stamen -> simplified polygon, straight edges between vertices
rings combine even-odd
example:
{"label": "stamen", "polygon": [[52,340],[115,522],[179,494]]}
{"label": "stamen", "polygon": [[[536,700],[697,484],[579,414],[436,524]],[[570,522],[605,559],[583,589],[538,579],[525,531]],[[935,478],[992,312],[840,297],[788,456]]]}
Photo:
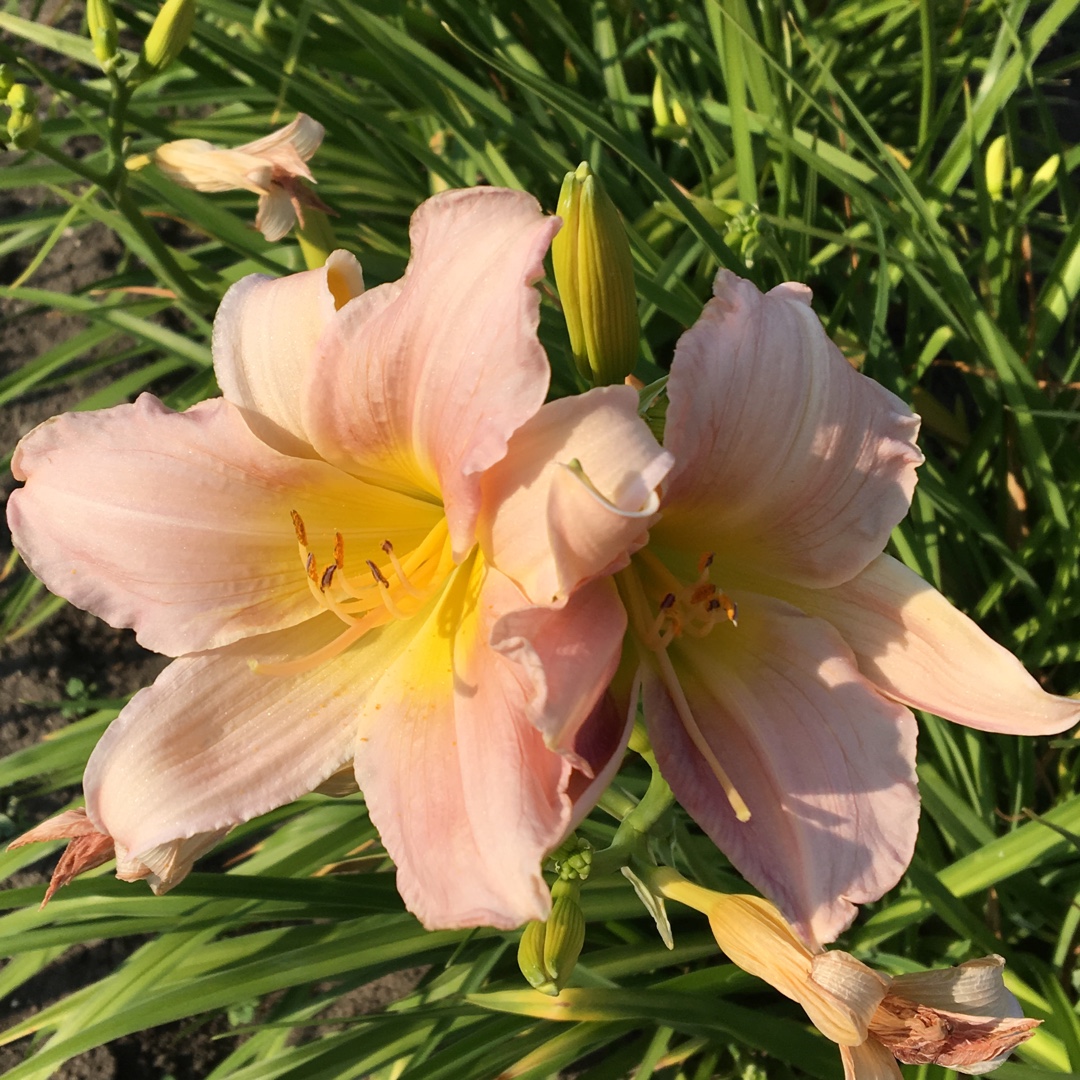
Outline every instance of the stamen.
{"label": "stamen", "polygon": [[292,509],[290,512],[297,540],[301,547],[307,548],[307,538],[305,525],[299,513]]}
{"label": "stamen", "polygon": [[269,662],[249,661],[250,668],[254,673],[275,676],[289,676],[306,672],[336,657],[370,630],[385,624],[387,620],[387,614],[381,610],[373,610],[363,619],[356,621],[334,639],[325,645],[304,657],[295,660],[278,662]]}
{"label": "stamen", "polygon": [[388,539],[381,544],[381,549],[388,557],[402,587],[408,594],[417,598],[423,598],[424,593],[413,585],[410,581],[401,562],[395,553],[392,542]]}
{"label": "stamen", "polygon": [[341,532],[335,532],[334,557],[335,566],[339,569],[344,569],[344,540]]}
{"label": "stamen", "polygon": [[390,586],[389,582],[382,573],[376,564],[371,560],[364,560],[369,568],[376,583],[381,585],[388,590]]}
{"label": "stamen", "polygon": [[305,562],[305,566],[307,577],[313,582],[318,584],[319,580],[314,553],[308,552]]}
{"label": "stamen", "polygon": [[706,576],[714,560],[714,553],[710,552],[706,552],[700,557],[697,568],[699,575]]}
{"label": "stamen", "polygon": [[410,617],[399,608],[392,598],[390,591],[390,583],[372,560],[366,560],[374,578],[383,588],[379,590],[379,594],[387,610],[396,618],[405,619]]}
{"label": "stamen", "polygon": [[337,563],[330,563],[324,570],[320,580],[320,589],[325,592],[332,584],[337,567]]}

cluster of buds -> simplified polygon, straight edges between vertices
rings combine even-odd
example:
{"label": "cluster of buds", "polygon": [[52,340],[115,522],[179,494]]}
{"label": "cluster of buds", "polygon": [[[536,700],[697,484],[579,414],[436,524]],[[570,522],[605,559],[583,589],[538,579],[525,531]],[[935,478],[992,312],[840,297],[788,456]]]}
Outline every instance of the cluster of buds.
{"label": "cluster of buds", "polygon": [[37,99],[33,90],[24,84],[16,82],[14,72],[10,64],[1,64],[0,69],[0,97],[11,111],[6,126],[8,144],[19,150],[32,149],[37,142],[40,132],[40,124],[36,115]]}
{"label": "cluster of buds", "polygon": [[[1008,153],[1007,137],[1002,135],[992,141],[986,151],[984,163],[984,175],[987,192],[992,202],[999,203],[1004,200]],[[1013,167],[1008,176],[1010,190],[1014,197],[1026,194],[1041,195],[1048,193],[1057,176],[1060,164],[1060,155],[1054,154],[1043,163],[1031,177],[1030,186],[1026,182],[1025,171],[1018,165]]]}
{"label": "cluster of buds", "polygon": [[[194,28],[196,12],[196,0],[166,0],[151,26],[137,60],[127,77],[127,81],[136,84],[162,72],[176,59],[189,42]],[[107,74],[116,71],[123,57],[119,50],[118,24],[110,0],[88,0],[86,11],[88,33],[95,58]]]}
{"label": "cluster of buds", "polygon": [[588,876],[591,865],[592,852],[588,842],[571,838],[552,854],[559,877],[552,886],[552,909],[547,921],[533,921],[526,925],[519,944],[518,957],[519,968],[531,986],[545,994],[557,996],[566,985],[577,963],[585,939],[585,918],[580,902],[581,885]]}

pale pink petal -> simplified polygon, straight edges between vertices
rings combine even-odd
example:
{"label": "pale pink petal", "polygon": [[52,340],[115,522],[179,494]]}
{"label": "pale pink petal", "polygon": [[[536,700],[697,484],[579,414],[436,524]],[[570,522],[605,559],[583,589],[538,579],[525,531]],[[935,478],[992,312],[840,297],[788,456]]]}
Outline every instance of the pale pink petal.
{"label": "pale pink petal", "polygon": [[846,1080],[902,1080],[902,1073],[893,1055],[876,1039],[870,1038],[861,1044],[854,1046],[840,1046],[840,1051]]}
{"label": "pale pink petal", "polygon": [[883,554],[852,581],[830,590],[785,590],[784,595],[800,607],[831,622],[851,646],[863,674],[883,692],[908,705],[981,730],[1013,734],[1045,735],[1063,731],[1080,722],[1080,700],[1054,696],[1045,692],[1010,652],[997,644],[927,582],[892,558]]}
{"label": "pale pink petal", "polygon": [[268,242],[274,243],[282,239],[296,224],[298,217],[292,193],[286,188],[275,182],[270,184],[269,191],[259,197],[255,226]]}
{"label": "pale pink petal", "polygon": [[[667,650],[678,684],[662,674],[664,655],[643,663],[644,710],[658,762],[679,801],[749,881],[775,901],[811,946],[832,940],[854,919],[857,904],[877,899],[900,878],[910,859],[917,830],[918,796],[915,780],[915,722],[909,711],[883,697],[859,674],[850,651],[830,626],[772,598],[740,593],[738,627],[722,623],[701,639],[683,635]],[[717,778],[716,763],[724,771],[751,812],[750,820],[739,822]],[[675,707],[680,685],[701,739],[715,760],[710,764]]]}
{"label": "pale pink petal", "polygon": [[893,978],[891,994],[935,1009],[974,1016],[1019,1018],[1024,1014],[1017,999],[1005,986],[1003,976],[1005,961],[1000,955],[991,955],[964,962],[956,967],[904,974]]}
{"label": "pale pink petal", "polygon": [[677,345],[669,384],[665,444],[679,463],[665,488],[664,515],[655,535],[662,542],[669,537],[681,549],[722,552],[725,561],[749,566],[804,585],[832,586],[852,578],[883,549],[891,530],[907,513],[922,456],[914,443],[919,421],[898,398],[853,370],[830,340],[809,305],[809,289],[789,283],[762,295],[753,284],[721,270],[701,318]]}
{"label": "pale pink petal", "polygon": [[226,292],[215,318],[213,340],[215,374],[225,398],[244,409],[252,429],[267,443],[295,456],[314,456],[300,418],[300,403],[305,382],[310,376],[318,340],[339,309],[365,291],[361,267],[352,254],[339,249],[331,254],[323,267],[278,278],[253,275],[241,279]]}
{"label": "pale pink petal", "polygon": [[[531,681],[531,689],[522,704],[529,721],[542,733],[548,747],[568,756],[578,768],[590,773],[595,754],[582,758],[574,752],[579,730],[615,674],[620,659],[627,616],[612,581],[605,579],[581,588],[562,609],[530,608],[510,612],[493,623],[490,632],[490,647],[513,663]],[[508,584],[501,589],[501,608],[523,607],[524,601]],[[498,574],[494,570],[486,592],[494,595]]]}
{"label": "pale pink petal", "polygon": [[582,765],[571,773],[568,793],[573,805],[573,812],[565,830],[567,834],[575,829],[594,807],[619,770],[633,729],[633,718],[618,708],[610,694],[605,693],[577,732],[567,755]]}
{"label": "pale pink petal", "polygon": [[542,858],[564,837],[572,819],[569,760],[547,748],[533,721],[537,698],[545,692],[543,673],[533,665],[516,663],[487,645],[492,626],[522,599],[512,583],[474,558],[456,571],[441,601],[429,611],[404,650],[386,669],[359,711],[362,735],[356,749],[357,776],[373,821],[398,869],[398,889],[408,907],[429,929],[485,925],[507,929],[547,915],[551,898],[541,873]]}
{"label": "pale pink petal", "polygon": [[543,275],[543,258],[559,220],[544,216],[532,196],[503,189],[481,188],[446,192],[427,201],[414,213],[411,229],[413,255],[403,280],[390,288],[373,289],[359,302],[347,306],[323,339],[319,378],[310,381],[304,403],[304,425],[321,455],[358,475],[443,500],[456,556],[462,559],[474,543],[474,526],[480,506],[480,474],[504,456],[510,435],[538,410],[546,394],[550,371],[537,336],[539,297],[532,284]]}
{"label": "pale pink petal", "polygon": [[[87,764],[84,781],[89,816],[99,830],[112,836],[130,864],[134,860],[165,880],[188,864],[212,835],[310,793],[354,755],[356,711],[393,649],[393,635],[376,635],[329,661],[298,675],[277,676],[255,672],[248,661],[294,659],[307,655],[334,638],[344,627],[335,617],[326,615],[297,627],[173,662],[151,686],[137,693],[99,741]],[[176,844],[194,839],[194,849]]]}
{"label": "pale pink petal", "polygon": [[196,860],[211,850],[229,832],[228,827],[205,833],[198,833],[191,837],[160,844],[143,852],[139,858],[133,858],[118,844],[116,854],[116,877],[123,881],[146,881],[154,895],[163,895],[180,883],[191,871]]}
{"label": "pale pink petal", "polygon": [[[326,134],[324,126],[306,114],[298,113],[295,119],[283,128],[259,139],[236,148],[238,152],[266,159],[278,166],[310,180],[314,179],[303,164],[314,155]],[[297,158],[301,164],[299,169],[295,164]]]}
{"label": "pale pink petal", "polygon": [[320,611],[309,589],[291,516],[294,509],[303,516],[313,554],[322,566],[332,558],[335,530],[343,529],[351,546],[377,551],[391,522],[403,551],[415,546],[439,519],[439,508],[367,485],[322,462],[286,457],[256,439],[236,407],[221,399],[203,402],[182,414],[172,412],[147,394],[135,403],[97,412],[65,414],[40,425],[20,442],[11,465],[16,478],[27,482],[8,499],[8,519],[15,545],[32,570],[51,590],[118,627],[133,627],[145,647],[176,656],[300,622]]}
{"label": "pale pink petal", "polygon": [[483,480],[483,507],[476,532],[486,558],[514,580],[533,603],[560,604],[583,582],[626,565],[629,553],[642,546],[659,505],[656,489],[673,464],[673,458],[662,450],[637,413],[638,396],[630,387],[607,387],[547,404],[512,437],[506,457],[486,471]]}
{"label": "pale pink petal", "polygon": [[182,186],[205,192],[221,192],[241,188],[260,194],[268,192],[272,179],[273,167],[270,161],[239,150],[220,149],[203,140],[185,139],[162,144],[152,155],[155,165],[170,179]]}

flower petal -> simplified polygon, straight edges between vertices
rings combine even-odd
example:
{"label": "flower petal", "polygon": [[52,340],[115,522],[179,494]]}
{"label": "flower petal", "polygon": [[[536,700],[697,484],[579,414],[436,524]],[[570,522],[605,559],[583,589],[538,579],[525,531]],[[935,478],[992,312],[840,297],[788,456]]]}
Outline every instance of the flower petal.
{"label": "flower petal", "polygon": [[20,442],[11,465],[16,478],[27,482],[9,498],[8,517],[14,543],[32,570],[51,590],[119,627],[133,627],[144,646],[175,656],[298,623],[320,611],[309,590],[290,511],[301,513],[318,557],[331,557],[335,530],[348,528],[349,541],[377,549],[392,522],[404,550],[420,540],[439,518],[438,508],[366,485],[322,462],[285,457],[256,439],[236,407],[218,398],[177,415],[147,394],[135,403],[97,412],[65,414],[40,425]]}
{"label": "flower petal", "polygon": [[300,418],[303,387],[312,370],[317,342],[340,308],[365,291],[361,267],[353,255],[340,249],[332,253],[323,267],[275,279],[256,274],[243,278],[226,292],[215,319],[213,339],[214,371],[225,398],[244,409],[250,425],[263,441],[293,456],[315,456]]}
{"label": "flower petal", "polygon": [[152,155],[155,165],[170,179],[182,186],[205,192],[221,192],[239,188],[262,194],[269,190],[272,177],[272,162],[239,150],[222,150],[203,140],[184,139],[166,143],[156,149]]}
{"label": "flower petal", "polygon": [[805,585],[832,586],[852,578],[884,548],[891,529],[907,513],[921,456],[914,442],[919,421],[897,397],[853,370],[827,336],[809,305],[809,289],[789,283],[763,295],[750,283],[721,270],[701,318],[678,342],[670,379],[665,444],[679,462],[665,492],[664,517],[654,536],[676,538],[678,547],[723,552],[726,559]]}
{"label": "flower petal", "polygon": [[298,113],[294,120],[279,130],[250,143],[237,147],[236,151],[268,160],[282,170],[309,180],[314,180],[310,172],[303,164],[315,154],[325,135],[325,126],[306,114]]}
{"label": "flower petal", "polygon": [[478,525],[478,538],[488,560],[513,579],[531,601],[541,604],[562,604],[575,589],[602,572],[609,573],[626,565],[628,554],[641,546],[659,505],[656,489],[673,464],[673,458],[661,449],[637,413],[638,395],[629,387],[608,387],[549,403],[512,436],[506,457],[488,470],[483,479],[483,508]]}
{"label": "flower petal", "polygon": [[474,543],[474,527],[480,504],[480,474],[505,455],[509,438],[542,404],[550,377],[545,353],[537,338],[539,295],[531,285],[543,275],[543,258],[559,220],[544,216],[535,200],[521,192],[489,188],[447,192],[425,202],[414,214],[411,229],[413,256],[402,282],[372,290],[360,301],[345,308],[322,340],[319,378],[310,381],[304,405],[304,425],[320,455],[359,476],[444,501],[456,558],[462,559]]}
{"label": "flower petal", "polygon": [[[878,898],[899,879],[911,856],[917,830],[918,795],[915,783],[915,720],[907,710],[879,695],[857,671],[852,655],[832,627],[772,598],[741,594],[738,628],[723,624],[703,638],[681,637],[669,646],[671,672],[663,674],[665,655],[658,654],[659,671],[643,664],[644,708],[657,759],[677,798],[750,882],[775,901],[810,945],[833,940],[857,914],[854,905]],[[750,819],[739,822],[715,773],[680,714],[680,692],[702,740],[750,809]]]}
{"label": "flower petal", "polygon": [[292,228],[298,219],[297,211],[292,192],[274,181],[270,186],[268,191],[259,198],[255,223],[255,228],[260,231],[268,242],[275,243],[281,240]]}
{"label": "flower petal", "polygon": [[936,1009],[973,1016],[1018,1018],[1024,1015],[1017,998],[1005,987],[1003,976],[1005,961],[1000,955],[990,955],[961,963],[956,967],[904,974],[894,978],[891,990],[892,995]]}
{"label": "flower petal", "polygon": [[356,751],[357,778],[383,842],[398,868],[398,889],[408,907],[429,929],[485,925],[508,929],[547,915],[551,896],[540,871],[542,859],[565,835],[573,813],[567,791],[572,767],[567,759],[548,749],[530,717],[537,690],[537,669],[516,663],[487,645],[491,629],[508,609],[523,603],[514,585],[476,557],[459,567],[441,600],[431,608],[404,651],[385,670],[359,711],[362,735]]}
{"label": "flower petal", "polygon": [[850,582],[830,590],[785,590],[784,595],[799,607],[832,623],[852,648],[864,675],[886,694],[906,704],[977,729],[1010,734],[1046,735],[1063,731],[1080,722],[1080,700],[1048,695],[1010,652],[996,643],[922,578],[885,554]]}
{"label": "flower petal", "polygon": [[96,828],[111,835],[129,859],[144,863],[157,875],[165,877],[178,860],[190,862],[194,856],[175,842],[192,839],[225,830],[311,792],[354,755],[356,706],[370,687],[393,644],[381,635],[306,673],[283,678],[254,672],[248,661],[296,657],[310,653],[336,635],[342,626],[334,616],[323,616],[300,626],[211,652],[175,660],[151,686],[139,692],[105,732],[89,759],[84,778],[88,813]]}
{"label": "flower petal", "polygon": [[839,1046],[846,1080],[902,1080],[903,1075],[893,1055],[879,1042],[873,1037],[856,1046]]}

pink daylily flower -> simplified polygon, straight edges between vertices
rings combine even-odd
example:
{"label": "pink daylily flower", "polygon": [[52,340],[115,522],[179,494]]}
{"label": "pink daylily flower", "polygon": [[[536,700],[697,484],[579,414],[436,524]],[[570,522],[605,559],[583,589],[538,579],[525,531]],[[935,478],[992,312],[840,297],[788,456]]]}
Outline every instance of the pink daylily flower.
{"label": "pink daylily flower", "polygon": [[133,405],[57,417],[31,432],[18,446],[12,470],[26,484],[11,497],[8,514],[16,547],[49,588],[176,659],[152,686],[139,692],[103,736],[85,769],[86,820],[122,854],[126,876],[148,876],[159,891],[176,883],[220,832],[327,784],[338,788],[342,767],[351,766],[398,873],[398,887],[408,907],[429,927],[510,926],[547,916],[550,900],[540,863],[594,801],[620,762],[628,727],[604,694],[619,659],[625,620],[610,573],[644,542],[670,462],[637,415],[637,394],[618,386],[543,406],[550,372],[536,333],[543,256],[559,223],[522,192],[479,189],[446,193],[424,203],[411,222],[413,256],[402,280],[366,291],[355,258],[336,251],[323,268],[281,279],[245,278],[226,294],[214,326],[214,361],[223,395],[177,415],[146,394]]}
{"label": "pink daylily flower", "polygon": [[665,445],[678,462],[664,488],[661,519],[619,580],[641,656],[634,697],[641,694],[654,752],[677,798],[746,878],[775,901],[811,945],[832,940],[852,921],[858,904],[876,899],[897,882],[910,860],[918,827],[914,707],[987,731],[1040,735],[1065,730],[1080,720],[1080,703],[1045,693],[1018,662],[918,576],[882,552],[891,530],[907,512],[922,457],[915,444],[918,420],[894,395],[853,370],[825,334],[803,285],[785,284],[763,295],[750,283],[722,271],[700,319],[677,345],[669,382]]}
{"label": "pink daylily flower", "polygon": [[259,195],[255,226],[271,243],[282,239],[298,220],[303,228],[305,205],[325,210],[329,208],[299,181],[317,182],[306,164],[322,142],[325,130],[321,124],[301,112],[291,123],[265,137],[232,149],[222,149],[201,138],[176,140],[161,145],[151,154],[155,165],[168,177],[182,186],[205,192],[245,189]]}

